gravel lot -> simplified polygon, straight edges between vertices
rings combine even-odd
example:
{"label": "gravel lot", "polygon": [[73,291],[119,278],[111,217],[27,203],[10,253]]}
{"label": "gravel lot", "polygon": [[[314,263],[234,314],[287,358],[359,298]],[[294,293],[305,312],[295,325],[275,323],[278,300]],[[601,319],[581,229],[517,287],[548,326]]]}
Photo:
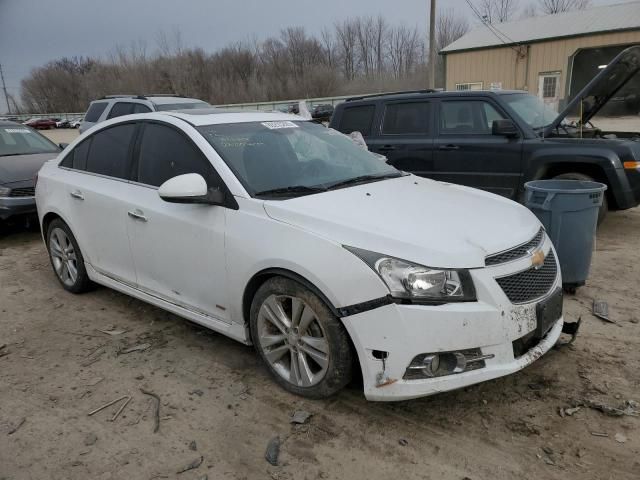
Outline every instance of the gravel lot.
{"label": "gravel lot", "polygon": [[[640,278],[640,253],[636,241],[640,225],[640,209],[610,214],[599,231],[589,284],[565,300],[565,316],[570,322],[582,317],[581,332],[573,346],[557,348],[525,370],[509,377],[434,397],[389,405],[366,402],[357,383],[328,401],[307,401],[284,392],[271,381],[253,350],[154,307],[102,287],[78,297],[65,292],[55,278],[38,232],[0,225],[0,346],[0,429],[0,479],[146,479],[161,478],[200,479],[436,479],[440,480],[523,479],[640,479],[640,417],[626,415],[612,416],[593,408],[597,404],[625,409],[627,401],[640,401],[640,297],[636,291]],[[278,435],[282,441],[279,466],[271,466],[263,459],[268,441]],[[611,324],[595,318],[590,314],[593,299],[609,301]],[[111,421],[120,403],[88,417],[89,412],[126,394],[133,398],[115,421]],[[314,414],[306,425],[291,425],[290,416],[299,408]],[[154,400],[141,389],[160,396],[159,431],[154,433]],[[130,347],[147,344],[146,350],[125,353]],[[178,474],[191,464],[199,466]]]}

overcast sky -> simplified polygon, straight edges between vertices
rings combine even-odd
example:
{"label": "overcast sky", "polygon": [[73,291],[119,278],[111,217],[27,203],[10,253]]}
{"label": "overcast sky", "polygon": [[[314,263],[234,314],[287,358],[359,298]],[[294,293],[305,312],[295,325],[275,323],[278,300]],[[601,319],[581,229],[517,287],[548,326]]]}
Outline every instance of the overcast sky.
{"label": "overcast sky", "polygon": [[[428,16],[428,0],[0,0],[0,59],[9,93],[19,97],[20,80],[33,68],[63,56],[103,56],[113,50],[116,45],[127,45],[135,41],[143,40],[150,51],[155,50],[159,31],[170,33],[179,29],[184,47],[201,47],[207,51],[212,51],[229,43],[253,37],[261,39],[274,35],[287,26],[304,26],[313,34],[337,20],[360,15],[382,15],[391,23],[404,23],[424,29]],[[465,0],[438,0],[438,8],[452,8],[474,21]],[[593,4],[619,3],[625,0],[592,0]],[[0,112],[5,111],[4,97],[0,94]],[[519,0],[523,5],[535,0]],[[480,0],[472,0],[477,5]]]}

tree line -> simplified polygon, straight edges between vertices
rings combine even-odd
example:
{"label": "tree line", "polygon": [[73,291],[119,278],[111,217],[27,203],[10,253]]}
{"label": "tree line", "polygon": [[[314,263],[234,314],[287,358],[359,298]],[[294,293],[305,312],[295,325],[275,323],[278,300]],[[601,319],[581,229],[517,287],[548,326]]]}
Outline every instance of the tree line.
{"label": "tree line", "polygon": [[[152,53],[143,41],[117,47],[104,58],[84,57],[62,58],[35,69],[21,82],[21,109],[30,112],[84,111],[91,100],[110,94],[172,93],[201,99],[216,104],[307,98],[425,87],[429,67],[426,38],[420,29],[402,24],[393,25],[381,16],[352,18],[337,22],[314,36],[302,27],[290,27],[282,30],[279,35],[261,41],[251,40],[231,44],[211,53],[199,48],[184,48],[179,31],[159,34]],[[470,30],[468,20],[451,10],[439,11],[437,26],[437,49],[442,48]],[[438,59],[435,68],[439,86],[444,83],[443,59]]]}
{"label": "tree line", "polygon": [[[419,88],[425,87],[430,67],[436,69],[436,86],[444,86],[444,61],[439,55],[434,66],[428,65],[428,48],[426,37],[420,29],[402,24],[391,25],[383,16],[374,17],[366,16],[339,21],[314,36],[301,27],[290,27],[282,30],[279,35],[260,41],[256,39],[233,43],[213,52],[206,52],[201,48],[185,48],[179,31],[158,34],[156,49],[151,52],[144,41],[135,42],[126,47],[118,46],[104,58],[84,57],[62,58],[35,69],[21,82],[21,106],[12,101],[14,108],[27,112],[83,112],[91,100],[110,94],[170,93],[199,98],[214,104],[237,103],[319,97]],[[588,6],[591,0],[542,0],[522,6],[519,0],[479,0],[478,7],[482,23],[500,23],[520,17],[559,13]],[[465,16],[449,9],[438,12],[436,27],[436,49],[441,49],[466,33],[471,26]]]}

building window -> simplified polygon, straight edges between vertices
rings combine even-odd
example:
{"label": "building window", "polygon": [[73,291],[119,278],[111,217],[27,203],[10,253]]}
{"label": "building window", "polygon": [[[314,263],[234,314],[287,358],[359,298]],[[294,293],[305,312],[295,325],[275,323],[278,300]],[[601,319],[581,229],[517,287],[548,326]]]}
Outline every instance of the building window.
{"label": "building window", "polygon": [[483,82],[471,82],[469,83],[457,83],[456,86],[456,90],[459,91],[478,90],[482,90],[483,86]]}
{"label": "building window", "polygon": [[556,97],[557,85],[558,76],[545,76],[543,79],[543,98],[552,98]]}

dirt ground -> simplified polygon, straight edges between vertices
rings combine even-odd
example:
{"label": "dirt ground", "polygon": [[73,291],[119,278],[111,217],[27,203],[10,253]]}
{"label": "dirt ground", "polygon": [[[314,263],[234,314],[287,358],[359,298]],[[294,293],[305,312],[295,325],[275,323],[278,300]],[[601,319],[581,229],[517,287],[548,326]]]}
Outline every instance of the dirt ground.
{"label": "dirt ground", "polygon": [[[11,225],[0,225],[0,479],[231,479],[435,479],[439,480],[594,479],[640,479],[640,416],[612,416],[592,407],[602,405],[624,409],[640,401],[640,294],[639,209],[610,214],[599,231],[589,284],[565,300],[565,317],[569,322],[582,318],[581,332],[573,346],[557,348],[520,373],[461,390],[413,401],[388,404],[366,402],[357,382],[330,400],[308,401],[284,392],[271,381],[254,350],[149,305],[102,287],[79,297],[65,292],[56,280],[38,232]],[[278,435],[281,441],[279,466],[270,466],[264,457],[268,442]],[[593,298],[609,302],[611,324],[590,314]],[[91,411],[126,394],[132,398],[115,421],[111,421],[122,402],[90,416]],[[306,425],[292,425],[289,418],[299,408],[313,414]],[[159,431],[154,433],[154,399],[141,390],[159,395]],[[73,130],[44,132],[63,136],[55,141],[68,141]],[[125,353],[128,348],[147,343],[147,349]]]}
{"label": "dirt ground", "polygon": [[[328,401],[308,401],[286,393],[273,383],[252,349],[151,306],[103,287],[79,297],[65,292],[55,278],[38,232],[5,225],[0,231],[0,346],[0,414],[0,479],[146,479],[161,478],[200,479],[387,479],[490,480],[539,479],[637,479],[640,475],[640,417],[607,415],[591,407],[570,408],[595,402],[624,409],[626,400],[640,401],[639,253],[636,243],[640,224],[640,209],[610,214],[600,231],[589,284],[565,301],[566,320],[583,319],[581,331],[573,346],[554,349],[530,367],[514,375],[447,394],[402,403],[382,404],[365,401],[357,383]],[[268,441],[277,435],[281,441],[280,466],[271,466],[263,459]],[[593,298],[609,301],[612,324],[595,318],[590,313]],[[127,394],[133,397],[116,421],[111,421],[121,403],[89,416],[90,411]],[[290,425],[290,415],[298,408],[314,414],[306,425]],[[154,433],[154,400],[142,388],[160,396],[159,431]],[[127,348],[148,343],[147,350],[125,353]],[[177,473],[201,458],[203,462],[195,469]],[[114,336],[101,331],[125,330]]]}

